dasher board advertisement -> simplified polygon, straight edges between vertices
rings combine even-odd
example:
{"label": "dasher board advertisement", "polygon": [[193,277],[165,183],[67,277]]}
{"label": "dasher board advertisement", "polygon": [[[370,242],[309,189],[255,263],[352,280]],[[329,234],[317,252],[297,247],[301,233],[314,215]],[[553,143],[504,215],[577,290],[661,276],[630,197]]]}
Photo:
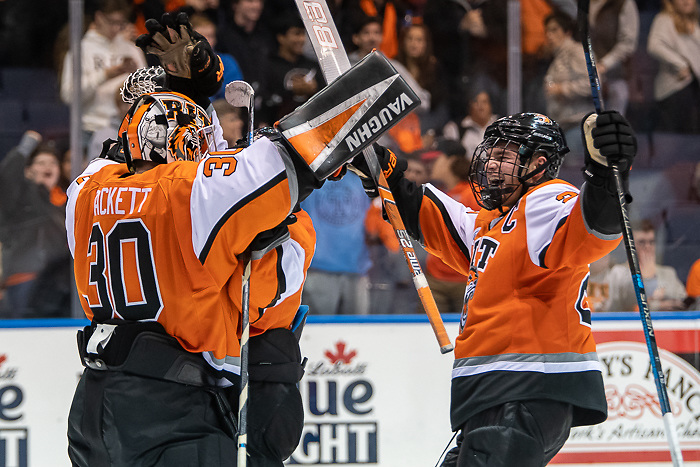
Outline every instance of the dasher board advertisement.
{"label": "dasher board advertisement", "polygon": [[[311,317],[301,340],[302,354],[307,357],[306,372],[300,384],[305,410],[305,423],[302,440],[287,465],[411,467],[434,466],[451,437],[449,426],[450,377],[453,355],[442,355],[435,349],[433,333],[427,321],[418,315],[383,317]],[[81,369],[74,337],[82,323],[66,327],[7,328],[9,321],[0,321],[0,467],[68,467],[66,427],[68,412]],[[587,465],[651,467],[671,465],[652,376],[648,372],[649,361],[640,322],[620,312],[614,319],[600,320],[594,315],[593,324],[608,398],[609,420],[597,426],[574,428],[566,445],[550,465],[582,466]],[[700,313],[655,316],[654,326],[686,466],[700,466],[700,324]],[[458,317],[446,316],[446,329],[453,340],[457,335]]]}

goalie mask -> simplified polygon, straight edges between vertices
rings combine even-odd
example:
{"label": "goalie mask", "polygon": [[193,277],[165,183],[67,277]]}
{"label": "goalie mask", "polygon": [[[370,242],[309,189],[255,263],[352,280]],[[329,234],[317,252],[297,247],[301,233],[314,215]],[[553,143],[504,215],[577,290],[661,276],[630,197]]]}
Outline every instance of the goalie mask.
{"label": "goalie mask", "polygon": [[[558,124],[544,115],[536,113],[521,113],[501,118],[487,127],[483,142],[476,148],[469,171],[469,180],[480,206],[488,210],[498,209],[502,211],[504,205],[512,206],[522,192],[519,188],[532,186],[539,182],[557,177],[565,154],[569,151],[563,133]],[[545,157],[546,161],[535,168],[531,168],[531,163],[541,156]],[[529,182],[533,177],[543,172],[545,176],[540,178],[535,183]]]}
{"label": "goalie mask", "polygon": [[171,92],[157,92],[141,96],[135,101],[125,116],[119,130],[119,134],[128,168],[133,172],[133,160],[151,161],[158,163],[168,163],[176,161],[199,161],[208,155],[209,147],[213,147],[213,127],[206,111],[182,94]]}

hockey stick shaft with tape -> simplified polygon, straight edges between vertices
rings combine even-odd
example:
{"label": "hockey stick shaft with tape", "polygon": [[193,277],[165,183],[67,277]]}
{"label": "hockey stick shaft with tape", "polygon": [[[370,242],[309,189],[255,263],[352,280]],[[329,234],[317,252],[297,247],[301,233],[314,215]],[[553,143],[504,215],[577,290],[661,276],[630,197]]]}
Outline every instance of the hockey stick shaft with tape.
{"label": "hockey stick shaft with tape", "polygon": [[[425,277],[423,273],[391,192],[373,149],[369,147],[362,152],[379,191],[387,215],[398,239],[408,266],[411,270],[413,281],[421,301],[437,339],[442,353],[447,353],[453,350],[453,346],[446,331],[440,314]],[[325,0],[295,0],[326,81],[330,83],[350,68],[350,63]]]}
{"label": "hockey stick shaft with tape", "polygon": [[[612,171],[619,202],[619,213],[623,237],[633,284],[639,309],[651,365],[663,418],[666,435],[670,450],[673,466],[678,467],[683,466],[683,460],[674,420],[669,401],[664,374],[662,368],[646,294],[640,268],[627,208],[627,204],[624,186],[619,169],[616,165],[612,164]],[[589,30],[588,16],[590,0],[578,0],[578,24],[585,56],[594,106],[597,114],[603,111],[603,103],[599,78],[596,67]]]}
{"label": "hockey stick shaft with tape", "polygon": [[[249,364],[249,345],[250,323],[249,315],[250,301],[250,279],[252,264],[250,248],[240,258],[244,265],[242,280],[241,315],[241,326],[242,330],[240,342],[241,350],[241,391],[239,397],[239,410],[237,452],[237,467],[245,467],[247,463],[247,423],[249,376],[248,368]],[[250,146],[253,140],[254,118],[254,89],[245,81],[234,81],[226,85],[225,94],[227,102],[235,107],[246,107],[248,112],[248,131],[246,145]]]}

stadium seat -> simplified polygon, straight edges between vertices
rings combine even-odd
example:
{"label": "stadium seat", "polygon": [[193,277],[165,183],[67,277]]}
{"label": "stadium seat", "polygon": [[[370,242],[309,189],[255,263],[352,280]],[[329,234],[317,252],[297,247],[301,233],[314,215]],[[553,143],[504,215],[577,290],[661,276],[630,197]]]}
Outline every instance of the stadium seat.
{"label": "stadium seat", "polygon": [[4,158],[7,153],[19,143],[22,136],[24,132],[23,130],[8,130],[0,128],[0,161]]}
{"label": "stadium seat", "polygon": [[43,133],[56,134],[69,133],[70,123],[70,112],[69,107],[62,103],[51,101],[43,101],[33,100],[26,103],[27,125],[31,128]]}
{"label": "stadium seat", "polygon": [[17,99],[0,98],[0,109],[3,109],[0,113],[0,128],[5,131],[22,131],[26,129],[25,118],[26,117],[23,106],[21,101]]}
{"label": "stadium seat", "polygon": [[700,152],[700,135],[669,133],[655,132],[650,135],[651,140],[650,145],[650,167],[666,168],[675,163],[685,161],[698,161]]}
{"label": "stadium seat", "polygon": [[0,68],[0,96],[24,99],[50,101],[59,102],[59,97],[58,81],[55,70],[48,68]]}
{"label": "stadium seat", "polygon": [[663,247],[663,263],[674,267],[680,279],[685,282],[690,268],[694,261],[700,258],[700,204],[683,203],[671,206],[664,214],[664,235],[665,243]]}
{"label": "stadium seat", "polygon": [[671,245],[667,244],[664,248],[665,248],[662,261],[662,264],[672,266],[676,271],[679,279],[685,284],[687,279],[690,268],[695,261],[700,258],[700,244],[687,244]]}

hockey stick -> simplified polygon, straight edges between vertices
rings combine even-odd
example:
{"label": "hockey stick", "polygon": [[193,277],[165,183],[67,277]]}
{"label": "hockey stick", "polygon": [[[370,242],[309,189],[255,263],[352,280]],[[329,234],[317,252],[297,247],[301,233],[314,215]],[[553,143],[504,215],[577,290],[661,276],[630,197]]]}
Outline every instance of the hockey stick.
{"label": "hockey stick", "polygon": [[[237,467],[243,467],[247,466],[247,425],[248,391],[249,376],[248,372],[249,356],[249,335],[250,325],[249,316],[250,294],[251,256],[250,247],[240,257],[245,266],[242,278],[242,312],[241,323],[242,327],[241,344],[241,391],[239,397],[239,416],[237,448]],[[254,104],[254,91],[251,85],[244,81],[234,81],[226,85],[225,92],[225,97],[228,103],[235,107],[247,107],[249,120],[246,145],[250,146],[253,140]]]}
{"label": "hockey stick", "polygon": [[[683,466],[683,458],[669,401],[664,373],[662,369],[646,294],[641,273],[629,217],[626,206],[627,202],[624,187],[619,169],[615,163],[611,166],[619,202],[619,212],[624,242],[633,284],[635,291],[650,360],[651,367],[654,377],[667,439],[669,445],[673,466],[678,467]],[[594,59],[588,23],[589,0],[578,0],[578,25],[581,36],[595,109],[598,114],[603,110],[603,104],[600,83]]]}
{"label": "hockey stick", "polygon": [[[401,246],[407,263],[412,272],[413,281],[443,354],[452,351],[454,347],[448,336],[438,309],[415,253],[392,194],[373,149],[369,146],[363,153],[382,200],[384,208]],[[350,68],[350,64],[336,27],[325,0],[295,0],[325,78],[328,84]]]}

